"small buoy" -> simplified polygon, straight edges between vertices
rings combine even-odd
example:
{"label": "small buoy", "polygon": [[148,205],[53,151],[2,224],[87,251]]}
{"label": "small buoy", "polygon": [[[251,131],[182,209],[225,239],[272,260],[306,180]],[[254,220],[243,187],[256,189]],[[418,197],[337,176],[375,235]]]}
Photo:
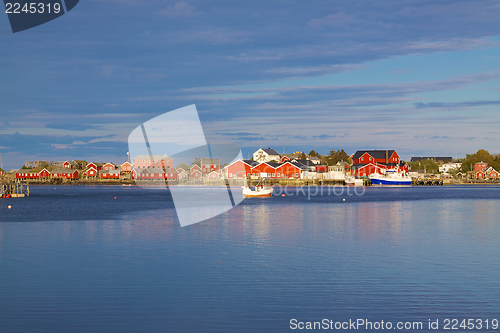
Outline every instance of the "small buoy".
{"label": "small buoy", "polygon": [[113,198],[116,199],[116,197]]}
{"label": "small buoy", "polygon": [[285,197],[285,194],[281,194],[282,197]]}
{"label": "small buoy", "polygon": [[343,200],[345,203],[345,198]]}
{"label": "small buoy", "polygon": [[8,205],[8,209],[11,209],[11,205]]}

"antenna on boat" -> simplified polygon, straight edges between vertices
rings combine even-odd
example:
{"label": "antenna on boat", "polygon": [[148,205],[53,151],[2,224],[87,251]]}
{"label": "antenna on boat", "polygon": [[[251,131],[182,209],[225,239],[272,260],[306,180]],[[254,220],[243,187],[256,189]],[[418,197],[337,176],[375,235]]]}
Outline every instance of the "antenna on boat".
{"label": "antenna on boat", "polygon": [[3,162],[2,164],[1,153],[0,155],[0,168],[3,168]]}

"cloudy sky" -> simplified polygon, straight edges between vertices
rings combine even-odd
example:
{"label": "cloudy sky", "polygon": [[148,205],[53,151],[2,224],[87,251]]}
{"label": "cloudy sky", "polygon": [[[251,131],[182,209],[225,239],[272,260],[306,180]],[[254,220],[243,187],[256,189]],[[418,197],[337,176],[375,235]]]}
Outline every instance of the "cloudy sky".
{"label": "cloudy sky", "polygon": [[76,159],[124,161],[127,157],[127,136],[138,125],[165,112],[196,103],[208,141],[232,141],[241,146],[245,157],[257,147],[274,147],[278,152],[316,149],[323,153],[343,147],[349,154],[359,149],[396,149],[403,158],[425,155],[442,155],[460,157],[483,148],[495,153],[500,151],[500,2],[496,1],[274,1],[236,1],[84,0],[68,14],[36,28],[12,34],[6,14],[0,15],[0,152],[5,169],[20,167],[25,160],[42,159],[59,160]]}

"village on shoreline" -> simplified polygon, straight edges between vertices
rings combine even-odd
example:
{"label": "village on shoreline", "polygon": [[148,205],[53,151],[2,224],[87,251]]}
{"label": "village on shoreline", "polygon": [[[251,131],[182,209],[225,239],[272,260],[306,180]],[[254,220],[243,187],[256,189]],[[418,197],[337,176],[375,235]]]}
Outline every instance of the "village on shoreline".
{"label": "village on shoreline", "polygon": [[500,155],[490,155],[486,150],[481,150],[462,159],[454,159],[450,157],[412,157],[410,161],[403,161],[395,150],[359,150],[349,156],[344,150],[332,151],[327,155],[322,155],[312,150],[307,155],[304,151],[290,154],[280,154],[270,148],[260,148],[252,154],[252,158],[247,160],[241,159],[223,165],[220,158],[195,157],[190,165],[183,163],[174,166],[174,159],[166,155],[137,155],[131,162],[126,161],[121,164],[80,160],[62,161],[26,161],[22,168],[7,172],[0,168],[0,179],[4,182],[20,182],[27,184],[133,185],[164,184],[166,180],[169,185],[225,185],[229,182],[234,184],[255,183],[264,178],[272,185],[345,185],[348,178],[363,179],[365,185],[370,185],[368,176],[375,173],[383,174],[389,169],[411,177],[415,185],[423,185],[500,183]]}

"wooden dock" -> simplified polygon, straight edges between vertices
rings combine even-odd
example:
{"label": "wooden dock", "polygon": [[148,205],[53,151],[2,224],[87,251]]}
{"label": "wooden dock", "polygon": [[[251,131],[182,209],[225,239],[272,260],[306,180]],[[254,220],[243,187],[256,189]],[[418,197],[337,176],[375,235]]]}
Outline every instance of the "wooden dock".
{"label": "wooden dock", "polygon": [[29,196],[29,186],[17,181],[15,182],[10,182],[2,181],[0,184],[0,198],[18,198],[22,197]]}

